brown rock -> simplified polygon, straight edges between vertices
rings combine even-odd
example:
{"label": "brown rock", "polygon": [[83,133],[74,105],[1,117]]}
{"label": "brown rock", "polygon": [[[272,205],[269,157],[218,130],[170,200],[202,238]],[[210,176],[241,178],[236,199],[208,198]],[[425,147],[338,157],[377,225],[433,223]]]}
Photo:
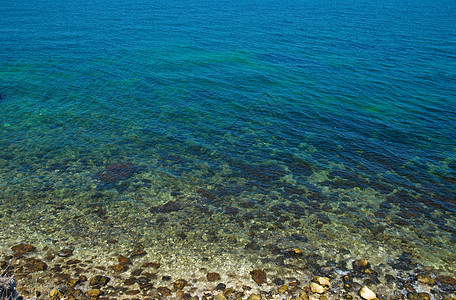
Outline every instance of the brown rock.
{"label": "brown rock", "polygon": [[300,294],[300,298],[302,298],[304,300],[309,300],[309,298],[306,292],[301,292]]}
{"label": "brown rock", "polygon": [[34,258],[27,258],[23,263],[18,266],[16,270],[19,272],[31,273],[41,271],[43,271],[47,269],[47,264],[42,261],[42,260]]}
{"label": "brown rock", "polygon": [[262,270],[256,269],[258,270],[252,270],[250,273],[251,276],[254,281],[259,285],[266,283],[267,279],[266,278],[266,273]]}
{"label": "brown rock", "polygon": [[115,264],[117,265],[113,265],[112,268],[115,271],[113,272],[119,273],[126,272],[124,271],[128,270],[128,266],[123,264]]}
{"label": "brown rock", "polygon": [[72,255],[73,254],[73,250],[71,249],[63,249],[57,252],[57,254],[58,256],[63,257],[68,257]]}
{"label": "brown rock", "polygon": [[140,293],[140,291],[138,290],[128,290],[130,291],[126,291],[125,294],[128,295],[136,295]]}
{"label": "brown rock", "polygon": [[17,254],[21,254],[34,252],[36,251],[36,247],[30,244],[20,244],[16,245],[11,248],[15,255]]}
{"label": "brown rock", "polygon": [[436,280],[439,284],[447,286],[456,286],[456,279],[452,277],[448,276],[439,276],[435,278],[437,279]]}
{"label": "brown rock", "polygon": [[75,287],[79,281],[78,279],[71,278],[65,283],[70,287]]}
{"label": "brown rock", "polygon": [[129,278],[124,281],[124,285],[128,286],[132,285],[136,283],[136,278],[132,277],[130,278]]}
{"label": "brown rock", "polygon": [[370,262],[369,264],[368,260],[362,259],[358,260],[356,260],[352,262],[353,269],[356,271],[360,271],[362,272],[367,269],[370,268]]}
{"label": "brown rock", "polygon": [[150,267],[156,269],[160,268],[161,264],[160,266],[160,263],[152,262],[147,262],[149,263],[144,263],[143,266],[145,268]]}
{"label": "brown rock", "polygon": [[110,280],[110,278],[105,276],[99,275],[95,275],[90,281],[90,285],[93,286],[103,286],[107,284]]}
{"label": "brown rock", "polygon": [[170,296],[171,294],[171,290],[169,288],[165,287],[158,287],[157,290],[161,295],[166,296]]}
{"label": "brown rock", "polygon": [[51,299],[59,299],[63,297],[64,296],[63,293],[58,290],[58,289],[55,288],[51,290],[49,295]]}
{"label": "brown rock", "polygon": [[431,298],[429,294],[424,292],[420,292],[419,294],[418,292],[418,296],[420,300],[430,300]]}
{"label": "brown rock", "polygon": [[100,296],[101,294],[101,290],[99,289],[91,289],[89,290],[88,291],[88,295],[93,298],[96,298]]}
{"label": "brown rock", "polygon": [[279,289],[278,287],[278,292],[280,293],[284,293],[288,290],[288,286],[286,285],[281,286]]}
{"label": "brown rock", "polygon": [[435,280],[430,277],[432,276],[428,275],[417,275],[417,281],[428,285],[432,285],[431,286],[435,284]]}
{"label": "brown rock", "polygon": [[207,275],[206,276],[208,281],[212,282],[217,281],[221,279],[221,277],[219,273],[211,272],[213,273],[207,273]]}
{"label": "brown rock", "polygon": [[132,271],[131,270],[131,275],[133,276],[137,276],[141,275],[141,274],[143,271],[143,269],[137,269]]}
{"label": "brown rock", "polygon": [[177,280],[173,283],[173,285],[175,290],[180,290],[182,289],[187,285],[187,281],[183,279],[179,279]]}
{"label": "brown rock", "polygon": [[119,255],[118,258],[119,264],[124,265],[131,265],[132,263],[132,261],[128,258],[122,255]]}
{"label": "brown rock", "polygon": [[143,250],[145,249],[139,248],[136,249],[132,252],[130,257],[134,258],[139,257],[141,257],[147,254],[147,252]]}

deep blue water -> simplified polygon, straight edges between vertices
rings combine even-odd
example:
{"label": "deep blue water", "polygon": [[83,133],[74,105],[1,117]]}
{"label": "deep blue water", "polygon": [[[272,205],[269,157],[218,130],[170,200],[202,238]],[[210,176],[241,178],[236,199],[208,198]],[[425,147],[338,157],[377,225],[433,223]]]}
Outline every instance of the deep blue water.
{"label": "deep blue water", "polygon": [[[0,12],[0,223],[3,232],[12,225],[11,213],[24,222],[24,229],[4,238],[6,245],[16,239],[48,237],[53,244],[66,243],[88,248],[90,243],[99,245],[90,228],[102,239],[115,234],[124,244],[136,240],[156,251],[168,251],[162,235],[190,251],[228,246],[233,255],[246,251],[260,257],[264,246],[271,243],[281,246],[298,246],[311,252],[325,244],[334,249],[348,249],[351,256],[396,258],[401,253],[410,251],[417,261],[452,273],[456,238],[456,1],[408,1],[154,1],[15,1],[3,0]],[[83,214],[96,219],[99,211],[105,211],[101,223],[74,217]],[[322,250],[322,258],[341,259],[334,252]],[[120,221],[126,224],[124,230],[111,231]],[[54,224],[71,223],[56,230]],[[120,209],[119,203],[129,203],[130,207]],[[88,238],[84,244],[74,236]],[[54,212],[56,205],[65,209]]]}

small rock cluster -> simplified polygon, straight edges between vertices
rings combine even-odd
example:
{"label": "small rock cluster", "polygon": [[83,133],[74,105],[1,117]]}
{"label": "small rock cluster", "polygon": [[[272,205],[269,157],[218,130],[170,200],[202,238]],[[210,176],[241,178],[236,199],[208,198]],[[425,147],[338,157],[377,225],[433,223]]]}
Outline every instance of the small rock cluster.
{"label": "small rock cluster", "polygon": [[[311,300],[346,299],[358,299],[369,300],[384,299],[405,300],[456,299],[456,279],[450,276],[430,274],[424,269],[414,276],[403,279],[387,275],[381,278],[392,281],[397,285],[398,292],[386,296],[378,290],[379,276],[368,260],[362,259],[352,261],[350,270],[342,274],[328,272],[323,269],[314,270],[315,274],[307,284],[296,278],[279,278],[267,269],[254,269],[249,272],[251,284],[236,290],[227,286],[223,281],[224,275],[217,272],[206,272],[205,278],[183,278],[175,279],[165,274],[159,275],[161,264],[156,262],[141,262],[137,259],[147,254],[142,247],[135,248],[126,255],[118,255],[115,264],[108,266],[90,266],[90,260],[71,259],[74,250],[65,248],[55,252],[48,250],[44,256],[44,261],[32,255],[38,250],[31,244],[19,244],[11,248],[13,255],[5,257],[0,263],[0,268],[8,267],[12,273],[7,276],[0,277],[0,299],[5,296],[9,299],[19,299],[12,275],[19,280],[19,291],[39,299],[59,300],[64,299],[88,300],[127,299],[153,299],[230,300],[246,299],[251,300],[274,299]],[[38,282],[42,287],[48,282],[47,289],[39,291],[24,291],[21,283],[35,273],[46,279]],[[299,249],[294,248],[289,251],[291,257],[299,258],[303,254]],[[194,285],[198,282],[213,288],[201,291]],[[95,269],[97,274],[89,271]]]}

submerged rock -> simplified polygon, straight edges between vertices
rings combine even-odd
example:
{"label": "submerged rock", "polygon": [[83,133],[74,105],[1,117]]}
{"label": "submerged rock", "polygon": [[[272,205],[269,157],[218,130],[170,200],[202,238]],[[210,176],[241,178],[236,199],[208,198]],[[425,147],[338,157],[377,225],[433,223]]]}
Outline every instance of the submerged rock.
{"label": "submerged rock", "polygon": [[262,270],[256,269],[251,271],[250,274],[253,280],[259,285],[266,283],[267,279],[266,278],[266,273]]}
{"label": "submerged rock", "polygon": [[107,184],[116,182],[118,181],[127,179],[132,176],[136,172],[136,168],[133,164],[129,163],[116,163],[109,165],[100,171],[93,175],[93,178]]}
{"label": "submerged rock", "polygon": [[431,286],[435,284],[435,280],[430,277],[432,276],[428,275],[417,275],[417,281],[421,283],[428,284],[426,285],[431,285]]}
{"label": "submerged rock", "polygon": [[217,281],[221,279],[221,277],[219,273],[211,272],[213,273],[207,273],[207,275],[206,276],[208,281],[212,282]]}
{"label": "submerged rock", "polygon": [[187,281],[184,279],[179,279],[177,280],[173,283],[173,285],[175,290],[180,290],[184,288],[187,284]]}
{"label": "submerged rock", "polygon": [[169,213],[177,211],[181,209],[181,204],[177,201],[168,201],[168,202],[161,206],[154,206],[150,208],[150,212],[153,213]]}
{"label": "submerged rock", "polygon": [[21,255],[27,253],[35,252],[36,251],[36,247],[30,244],[20,244],[16,245],[11,248],[15,255]]}
{"label": "submerged rock", "polygon": [[360,272],[364,272],[366,269],[370,268],[370,262],[369,264],[368,260],[362,259],[358,260],[356,260],[352,262],[353,270]]}
{"label": "submerged rock", "polygon": [[436,281],[440,284],[448,287],[452,287],[456,288],[456,279],[452,277],[448,276],[442,276],[444,275],[436,277]]}

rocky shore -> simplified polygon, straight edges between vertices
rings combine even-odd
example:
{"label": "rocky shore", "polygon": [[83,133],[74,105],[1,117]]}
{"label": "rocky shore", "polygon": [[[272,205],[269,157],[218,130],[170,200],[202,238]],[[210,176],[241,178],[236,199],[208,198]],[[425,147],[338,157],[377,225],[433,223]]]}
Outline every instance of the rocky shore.
{"label": "rocky shore", "polygon": [[[201,269],[203,276],[195,277],[181,278],[171,273],[164,272],[160,262],[143,260],[147,253],[141,246],[117,255],[115,264],[97,265],[93,258],[82,259],[73,254],[73,250],[65,248],[58,250],[46,248],[38,250],[34,245],[22,243],[12,247],[10,252],[4,254],[0,260],[0,267],[2,271],[0,282],[0,299],[134,299],[248,299],[252,300],[269,299],[293,299],[297,300],[318,299],[363,299],[367,300],[380,299],[402,299],[417,300],[440,299],[456,299],[456,279],[425,266],[414,266],[404,256],[398,263],[396,276],[380,273],[381,267],[373,265],[366,259],[353,259],[345,268],[340,264],[336,269],[325,265],[308,270],[309,277],[301,275],[281,277],[271,270],[258,268],[252,270],[246,274],[227,274],[222,270],[209,270]],[[291,248],[282,252],[285,256],[298,258],[304,254],[299,248]],[[407,265],[413,267],[407,271]],[[233,284],[237,281],[244,284]]]}

